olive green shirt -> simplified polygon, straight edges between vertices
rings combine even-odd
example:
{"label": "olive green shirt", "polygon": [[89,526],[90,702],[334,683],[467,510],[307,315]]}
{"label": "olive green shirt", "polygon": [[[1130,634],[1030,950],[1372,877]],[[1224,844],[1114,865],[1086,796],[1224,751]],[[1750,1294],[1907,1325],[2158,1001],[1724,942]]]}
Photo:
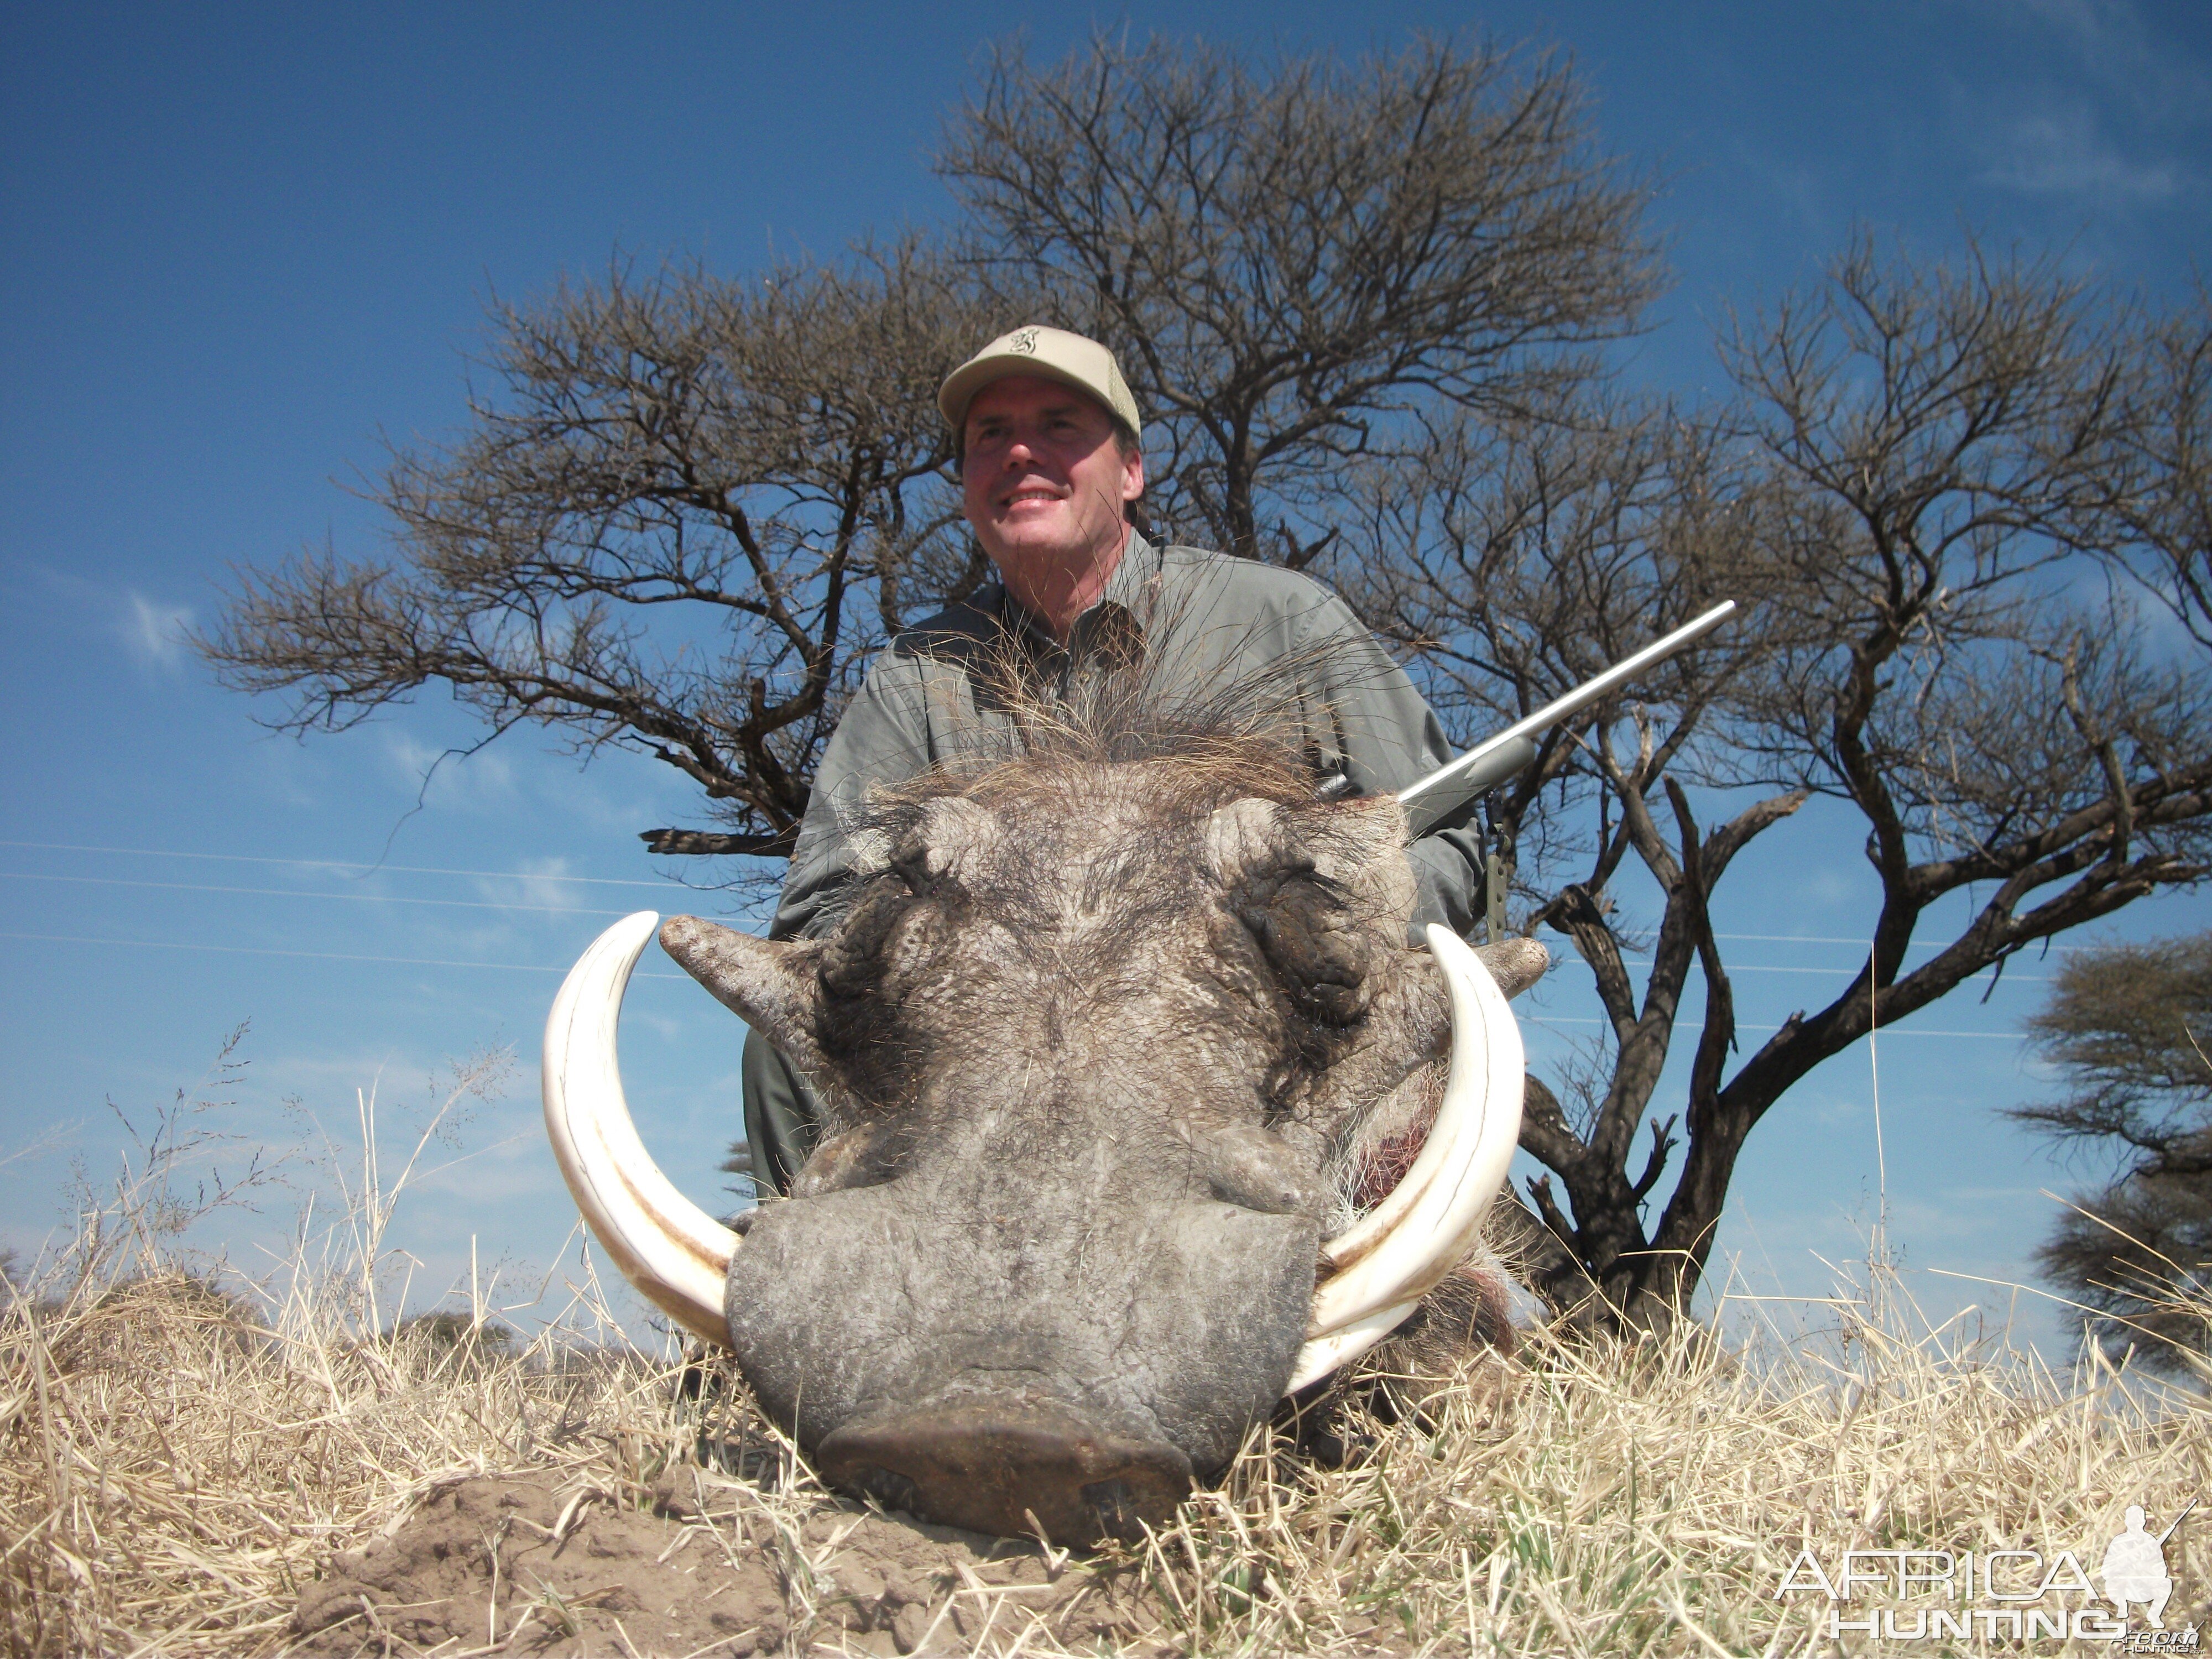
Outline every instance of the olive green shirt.
{"label": "olive green shirt", "polygon": [[[1305,744],[1325,770],[1342,770],[1356,794],[1396,792],[1452,758],[1440,724],[1406,675],[1336,594],[1301,573],[1182,545],[1156,548],[1133,530],[1099,600],[1079,618],[1064,648],[996,582],[897,636],[881,652],[824,750],[770,935],[783,939],[826,928],[834,908],[828,903],[851,872],[853,848],[845,827],[870,784],[900,781],[966,752],[1011,718],[978,690],[975,672],[987,653],[1001,659],[1011,640],[1048,688],[1127,640],[1191,685],[1222,685],[1288,665]],[[1464,935],[1480,910],[1483,863],[1477,836],[1453,828],[1419,839],[1409,850],[1419,890],[1415,927],[1439,921]]]}

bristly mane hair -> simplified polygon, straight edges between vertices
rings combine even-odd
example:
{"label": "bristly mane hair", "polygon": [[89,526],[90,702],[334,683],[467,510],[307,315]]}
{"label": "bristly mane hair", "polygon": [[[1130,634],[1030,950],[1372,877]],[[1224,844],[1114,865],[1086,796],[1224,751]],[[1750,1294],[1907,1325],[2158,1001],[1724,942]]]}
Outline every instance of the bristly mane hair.
{"label": "bristly mane hair", "polygon": [[[1077,656],[1040,665],[1030,642],[1009,630],[981,648],[968,645],[966,668],[979,708],[992,711],[963,733],[957,753],[915,778],[872,789],[852,829],[885,829],[928,799],[961,793],[987,805],[1020,795],[1057,765],[1176,762],[1171,790],[1178,805],[1214,805],[1247,794],[1291,805],[1312,803],[1335,757],[1324,751],[1314,729],[1328,714],[1311,696],[1316,683],[1355,687],[1368,666],[1347,665],[1342,642],[1330,641],[1252,665],[1198,673],[1143,642],[1170,636],[1181,611],[1164,611],[1104,629]],[[1223,653],[1232,665],[1250,654],[1233,649]]]}

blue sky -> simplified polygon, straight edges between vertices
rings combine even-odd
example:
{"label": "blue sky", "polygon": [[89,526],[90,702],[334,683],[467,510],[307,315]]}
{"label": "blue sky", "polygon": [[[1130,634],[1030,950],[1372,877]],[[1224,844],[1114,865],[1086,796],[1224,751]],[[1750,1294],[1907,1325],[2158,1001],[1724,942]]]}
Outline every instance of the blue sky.
{"label": "blue sky", "polygon": [[[1650,214],[1677,277],[1629,374],[1688,395],[1712,384],[1711,324],[1806,278],[1857,224],[1940,252],[1970,228],[2151,295],[2178,295],[2212,252],[2212,15],[2197,4],[1419,5],[1134,6],[1120,12],[961,6],[15,8],[0,36],[0,172],[9,254],[0,265],[1,518],[0,779],[0,1244],[33,1251],[58,1223],[69,1161],[112,1169],[121,1136],[106,1100],[137,1114],[195,1082],[228,1032],[251,1020],[227,1125],[273,1142],[295,1133],[288,1097],[337,1128],[374,1084],[389,1114],[422,1100],[447,1057],[510,1042],[520,1065],[394,1223],[434,1288],[479,1256],[549,1263],[574,1218],[537,1127],[537,1035],[560,971],[603,922],[629,908],[708,908],[638,848],[637,830],[700,819],[680,779],[627,757],[578,766],[522,734],[422,783],[428,761],[474,732],[435,696],[360,731],[301,744],[263,734],[179,644],[179,629],[213,616],[226,569],[317,544],[373,554],[382,527],[349,488],[394,442],[436,438],[462,422],[482,304],[605,270],[611,256],[697,255],[726,270],[943,214],[927,154],[983,43],[1024,27],[1035,52],[1056,58],[1097,24],[1295,46],[1395,47],[1413,30],[1482,29],[1571,52],[1591,91],[1599,138],[1656,185]],[[1879,1079],[1893,1238],[1911,1267],[2016,1279],[2066,1177],[1993,1115],[2040,1086],[2008,1037],[2042,989],[2027,963],[1984,1005],[1960,996],[1913,1021],[1881,1045]],[[1875,1211],[1874,1076],[1863,1048],[1808,1079],[1752,1140],[1723,1240],[1755,1291],[1818,1293]],[[1747,1023],[1821,1001],[1853,964],[1864,924],[1867,880],[1849,840],[1817,825],[1741,866],[1727,909]],[[625,1073],[649,1145],[702,1202],[737,1121],[735,1022],[651,958],[625,1023]],[[1592,1012],[1571,963],[1530,1012],[1539,1054]],[[2188,897],[2128,915],[2128,936],[2204,926],[2212,908]],[[1972,1285],[1916,1277],[1913,1289],[1946,1312]]]}

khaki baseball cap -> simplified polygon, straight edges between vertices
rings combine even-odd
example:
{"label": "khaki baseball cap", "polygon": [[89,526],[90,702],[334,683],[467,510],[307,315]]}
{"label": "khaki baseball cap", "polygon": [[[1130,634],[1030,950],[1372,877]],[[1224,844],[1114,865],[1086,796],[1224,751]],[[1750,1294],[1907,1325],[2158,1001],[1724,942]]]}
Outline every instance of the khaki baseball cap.
{"label": "khaki baseball cap", "polygon": [[957,433],[963,426],[969,406],[976,392],[990,383],[1010,375],[1031,374],[1060,381],[1090,394],[1134,432],[1141,432],[1142,422],[1136,403],[1111,352],[1101,343],[1072,332],[1044,325],[1025,325],[996,338],[954,371],[941,385],[938,398],[940,410]]}

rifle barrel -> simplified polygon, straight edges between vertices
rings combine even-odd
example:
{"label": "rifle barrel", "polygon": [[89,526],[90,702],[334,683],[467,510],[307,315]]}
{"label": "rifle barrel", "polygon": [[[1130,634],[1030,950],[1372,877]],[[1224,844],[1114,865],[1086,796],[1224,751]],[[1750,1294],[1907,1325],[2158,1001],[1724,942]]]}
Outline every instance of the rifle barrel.
{"label": "rifle barrel", "polygon": [[[1533,758],[1530,738],[1607,696],[1647,668],[1711,631],[1737,610],[1735,601],[1727,599],[1534,712],[1480,742],[1469,750],[1398,793],[1396,799],[1407,811],[1409,836],[1419,836],[1469,799],[1504,780],[1481,763],[1518,744]],[[1505,776],[1528,763],[1524,759],[1506,768]]]}
{"label": "rifle barrel", "polygon": [[2198,1498],[2193,1496],[2190,1502],[2176,1516],[2174,1520],[2159,1537],[2158,1543],[2162,1547],[2167,1541],[2186,1516],[2197,1505]]}

